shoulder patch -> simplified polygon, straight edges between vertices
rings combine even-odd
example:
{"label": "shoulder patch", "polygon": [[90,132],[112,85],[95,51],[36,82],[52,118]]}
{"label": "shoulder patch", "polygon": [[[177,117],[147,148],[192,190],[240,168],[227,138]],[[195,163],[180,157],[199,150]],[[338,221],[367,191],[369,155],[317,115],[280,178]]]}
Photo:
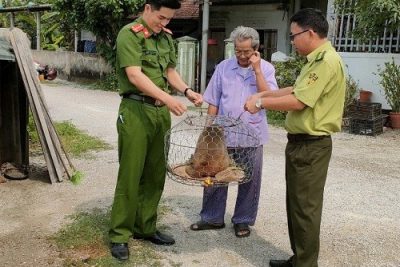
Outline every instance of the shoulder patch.
{"label": "shoulder patch", "polygon": [[315,72],[311,72],[313,73],[309,73],[311,74],[309,75],[307,85],[311,85],[312,84],[318,80],[318,77],[316,73]]}
{"label": "shoulder patch", "polygon": [[143,30],[144,28],[143,24],[135,24],[137,25],[133,25],[131,28],[131,30],[135,33],[137,33]]}
{"label": "shoulder patch", "polygon": [[167,28],[163,27],[162,30],[167,33],[171,35],[173,34],[171,30]]}

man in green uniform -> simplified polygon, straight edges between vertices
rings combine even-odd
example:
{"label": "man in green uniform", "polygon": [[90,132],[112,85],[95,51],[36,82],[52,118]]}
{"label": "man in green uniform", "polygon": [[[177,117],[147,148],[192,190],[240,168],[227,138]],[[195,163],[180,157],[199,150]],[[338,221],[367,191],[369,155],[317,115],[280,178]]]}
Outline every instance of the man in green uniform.
{"label": "man in green uniform", "polygon": [[168,86],[180,91],[192,102],[197,106],[202,105],[202,96],[194,91],[186,85],[174,68],[176,64],[175,50],[170,30],[165,28],[174,15],[175,11],[180,8],[180,0],[147,0],[142,15],[138,19],[122,28],[117,38],[117,59],[116,70],[122,99],[117,120],[119,161],[120,165],[111,216],[111,227],[109,233],[111,244],[111,255],[120,260],[127,260],[129,256],[128,241],[130,237],[147,240],[158,245],[171,245],[175,242],[173,238],[161,233],[156,229],[157,209],[164,186],[166,172],[164,154],[164,135],[171,125],[170,113],[180,116],[187,110],[186,106],[168,93]]}
{"label": "man in green uniform", "polygon": [[324,188],[332,149],[331,133],[341,131],[341,122],[344,103],[345,87],[345,76],[344,65],[340,57],[327,39],[328,23],[323,15],[319,10],[311,9],[301,9],[291,19],[291,40],[298,53],[307,57],[307,63],[303,68],[293,87],[284,88],[277,91],[262,93],[251,96],[245,104],[245,108],[252,113],[256,112],[261,108],[289,111],[286,118],[285,126],[288,132],[288,142],[285,153],[286,157],[287,211],[289,235],[292,250],[294,254],[289,260],[271,260],[269,265],[273,267],[280,266],[313,267],[318,266],[319,240]]}

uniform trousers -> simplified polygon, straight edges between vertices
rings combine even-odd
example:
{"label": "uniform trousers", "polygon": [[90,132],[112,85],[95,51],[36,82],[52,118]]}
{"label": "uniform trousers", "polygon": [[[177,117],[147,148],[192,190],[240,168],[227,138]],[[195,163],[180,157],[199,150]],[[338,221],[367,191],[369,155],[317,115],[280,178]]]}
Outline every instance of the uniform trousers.
{"label": "uniform trousers", "polygon": [[156,232],[157,209],[164,187],[166,173],[164,151],[164,139],[165,133],[171,128],[171,119],[169,110],[166,106],[158,107],[135,100],[124,98],[121,102],[117,121],[118,139],[119,165],[118,176],[111,216],[111,225],[109,233],[111,242],[118,243],[126,243],[132,235],[137,235],[143,237],[151,236]]}
{"label": "uniform trousers", "polygon": [[295,267],[317,267],[320,241],[320,230],[323,202],[323,196],[329,163],[332,151],[332,141],[330,135],[320,139],[308,140],[289,140],[286,147],[286,199],[288,226],[291,248],[294,254],[292,262]]}
{"label": "uniform trousers", "polygon": [[[263,146],[255,148],[249,153],[246,152],[248,161],[248,156],[251,155],[252,167],[251,181],[238,185],[238,191],[234,213],[231,220],[233,224],[241,223],[245,223],[250,225],[254,225],[257,215],[261,183],[263,159]],[[205,187],[203,193],[203,198],[202,209],[200,213],[202,221],[214,224],[220,224],[224,222],[224,217],[226,209],[227,196],[228,192],[228,187]],[[246,159],[246,157],[241,157],[237,155],[232,158],[238,157],[237,161],[240,165],[240,160]]]}

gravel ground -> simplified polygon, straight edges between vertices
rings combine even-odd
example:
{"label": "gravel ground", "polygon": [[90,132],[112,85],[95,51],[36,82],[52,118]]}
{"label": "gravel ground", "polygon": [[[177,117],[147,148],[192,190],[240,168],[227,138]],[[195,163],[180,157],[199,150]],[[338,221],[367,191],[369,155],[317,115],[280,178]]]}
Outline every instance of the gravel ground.
{"label": "gravel ground", "polygon": [[[93,159],[75,159],[73,164],[87,175],[81,185],[74,186],[67,182],[50,185],[46,179],[43,158],[32,158],[35,176],[23,181],[9,181],[0,185],[0,266],[61,266],[62,262],[58,257],[59,253],[47,238],[67,222],[66,216],[86,209],[111,206],[118,167],[117,161],[115,120],[119,101],[117,93],[79,89],[72,84],[59,81],[57,85],[49,84],[43,86],[50,112],[55,121],[70,120],[78,127],[112,144],[114,149],[97,153]],[[321,232],[320,266],[400,266],[400,258],[397,253],[400,249],[400,131],[385,129],[384,133],[376,137],[361,136],[339,133],[334,136],[334,149],[325,190],[325,198]],[[235,186],[230,187],[226,218],[227,227],[223,230],[195,232],[189,230],[189,225],[199,219],[202,197],[202,187],[189,186],[167,179],[163,201],[171,210],[160,222],[176,239],[176,245],[169,247],[153,247],[165,258],[164,265],[169,267],[178,262],[183,266],[267,266],[270,258],[288,258],[291,254],[286,225],[284,166],[285,131],[280,128],[270,127],[270,142],[264,148],[264,165],[260,204],[257,221],[249,238],[240,239],[235,237],[230,221],[237,191]],[[183,118],[173,117],[173,125]]]}

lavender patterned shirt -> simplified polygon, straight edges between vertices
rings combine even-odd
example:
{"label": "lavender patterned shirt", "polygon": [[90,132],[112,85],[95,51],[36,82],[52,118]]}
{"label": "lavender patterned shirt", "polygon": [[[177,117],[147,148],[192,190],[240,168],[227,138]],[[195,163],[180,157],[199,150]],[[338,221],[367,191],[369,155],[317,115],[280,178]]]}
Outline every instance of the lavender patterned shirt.
{"label": "lavender patterned shirt", "polygon": [[[248,112],[241,114],[244,110],[244,105],[248,97],[256,93],[257,93],[256,80],[255,74],[251,67],[246,71],[238,65],[236,57],[227,59],[218,64],[203,96],[205,102],[218,108],[218,115],[225,115],[233,118],[237,118],[241,115],[240,119],[254,129],[257,134],[260,138],[260,144],[266,144],[268,137],[268,128],[265,110],[263,109],[253,115]],[[272,64],[264,60],[261,60],[261,69],[267,83],[272,90],[277,90],[278,88],[275,76],[275,70]]]}

